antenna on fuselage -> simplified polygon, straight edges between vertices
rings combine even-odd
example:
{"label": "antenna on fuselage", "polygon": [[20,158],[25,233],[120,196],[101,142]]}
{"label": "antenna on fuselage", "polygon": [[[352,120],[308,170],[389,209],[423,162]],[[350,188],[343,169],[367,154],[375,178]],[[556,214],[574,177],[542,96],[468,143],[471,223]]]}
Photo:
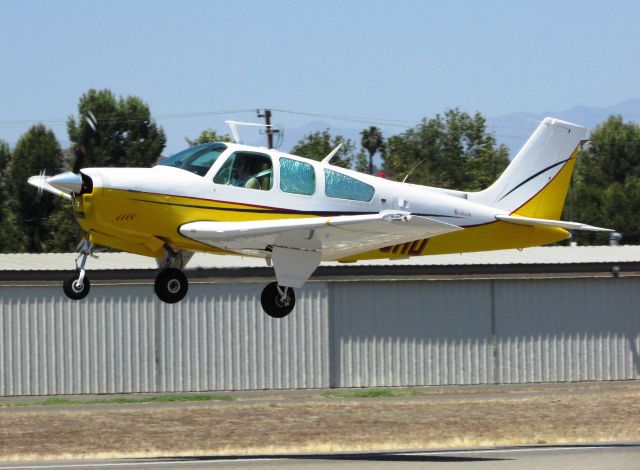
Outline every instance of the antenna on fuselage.
{"label": "antenna on fuselage", "polygon": [[329,164],[330,160],[334,157],[342,146],[344,144],[340,143],[320,162],[325,165]]}
{"label": "antenna on fuselage", "polygon": [[416,169],[424,162],[420,161],[419,161],[406,175],[402,181],[402,183],[405,183],[408,178],[413,172]]}

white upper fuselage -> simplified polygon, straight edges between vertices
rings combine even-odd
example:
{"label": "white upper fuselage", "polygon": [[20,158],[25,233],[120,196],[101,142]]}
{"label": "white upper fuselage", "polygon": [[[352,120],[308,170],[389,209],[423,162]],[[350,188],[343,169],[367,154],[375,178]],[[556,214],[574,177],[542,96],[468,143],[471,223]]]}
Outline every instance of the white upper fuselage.
{"label": "white upper fuselage", "polygon": [[[90,168],[81,170],[91,177],[95,188],[115,189],[226,202],[315,215],[375,213],[386,210],[399,210],[421,215],[464,227],[483,224],[495,221],[495,214],[507,213],[467,200],[462,192],[396,182],[273,150],[236,144],[226,143],[227,148],[203,176],[175,167],[157,165],[152,168]],[[273,165],[273,183],[270,190],[253,189],[213,183],[214,177],[233,153],[242,151],[262,154],[270,157]],[[282,157],[308,163],[314,167],[316,185],[314,194],[309,195],[295,194],[283,191],[280,184],[280,161]],[[370,201],[360,201],[327,196],[325,190],[325,168],[349,176],[374,188],[373,196]]]}

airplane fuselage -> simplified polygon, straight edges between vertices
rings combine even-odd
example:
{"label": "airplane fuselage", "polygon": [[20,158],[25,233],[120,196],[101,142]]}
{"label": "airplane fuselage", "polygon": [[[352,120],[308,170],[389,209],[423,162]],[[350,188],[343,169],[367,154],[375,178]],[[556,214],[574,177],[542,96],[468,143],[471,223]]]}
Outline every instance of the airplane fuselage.
{"label": "airplane fuselage", "polygon": [[[382,258],[401,258],[413,256],[526,247],[551,243],[567,238],[568,232],[558,227],[533,227],[499,222],[495,216],[507,212],[467,200],[465,193],[396,182],[339,168],[277,151],[226,143],[227,148],[203,176],[180,168],[158,165],[152,168],[91,168],[81,170],[92,179],[92,193],[79,195],[75,200],[75,209],[82,227],[96,244],[143,255],[159,258],[163,256],[163,246],[167,244],[176,250],[200,251],[230,254],[234,253],[187,238],[178,231],[184,224],[200,221],[232,222],[378,213],[387,210],[404,211],[462,227],[462,230],[349,256],[340,261]],[[233,152],[256,152],[256,150],[273,161],[271,188],[264,190],[215,183],[214,178]],[[314,194],[295,194],[283,191],[279,171],[281,158],[312,164],[315,174]],[[356,200],[326,195],[325,179],[328,171],[351,177],[373,188],[371,200]]]}

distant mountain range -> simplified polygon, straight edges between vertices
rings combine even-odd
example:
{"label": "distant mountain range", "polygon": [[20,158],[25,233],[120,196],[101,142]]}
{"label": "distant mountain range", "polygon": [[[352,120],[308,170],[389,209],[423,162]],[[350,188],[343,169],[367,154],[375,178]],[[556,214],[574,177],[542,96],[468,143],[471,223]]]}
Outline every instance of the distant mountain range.
{"label": "distant mountain range", "polygon": [[494,132],[498,142],[507,145],[512,156],[521,148],[532,131],[544,117],[550,116],[572,122],[583,126],[590,130],[602,123],[609,117],[613,115],[621,115],[625,121],[640,123],[640,99],[630,99],[614,105],[602,107],[575,106],[567,110],[532,113],[520,112],[498,117],[487,118],[487,123],[490,131]]}
{"label": "distant mountain range", "polygon": [[[487,117],[488,130],[494,133],[498,143],[506,145],[509,149],[512,156],[520,149],[533,130],[544,117],[550,116],[576,123],[591,129],[605,121],[610,115],[621,115],[625,121],[633,121],[640,124],[640,99],[630,99],[614,105],[601,107],[576,106],[566,110],[534,113],[520,112],[498,117]],[[365,124],[358,128],[345,126],[343,122],[321,121],[312,121],[301,127],[284,129],[284,138],[280,148],[286,152],[291,150],[299,140],[311,133],[328,129],[332,135],[341,135],[359,144],[361,130],[369,126]],[[379,125],[385,137],[397,134],[402,131],[397,128],[387,128]],[[255,145],[264,145],[264,142],[256,142]]]}

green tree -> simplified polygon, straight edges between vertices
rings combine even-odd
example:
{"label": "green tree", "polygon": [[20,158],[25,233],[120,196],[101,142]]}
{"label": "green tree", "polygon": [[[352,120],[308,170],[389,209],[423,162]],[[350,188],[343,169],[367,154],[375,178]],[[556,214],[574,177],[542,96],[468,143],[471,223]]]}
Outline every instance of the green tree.
{"label": "green tree", "polygon": [[364,173],[369,173],[369,159],[364,150],[365,149],[361,149],[355,157],[355,164],[354,169],[359,172]]}
{"label": "green tree", "polygon": [[[152,120],[149,108],[140,98],[133,96],[116,98],[110,90],[97,90],[91,89],[78,100],[78,117],[69,117],[67,124],[70,139],[77,147],[82,142],[88,142],[86,159],[83,166],[147,167],[156,163],[166,143],[166,138],[162,129]],[[86,120],[90,112],[98,119],[95,134]]]}
{"label": "green tree", "polygon": [[54,200],[54,209],[50,215],[44,222],[44,227],[48,231],[49,235],[47,239],[43,241],[42,247],[43,251],[52,252],[71,252],[76,251],[77,246],[83,235],[81,227],[77,222],[70,201],[57,197]]}
{"label": "green tree", "polygon": [[[19,229],[24,235],[24,248],[30,252],[39,252],[43,250],[45,241],[49,238],[51,232],[47,227],[46,221],[54,210],[54,196],[46,192],[38,196],[36,189],[27,184],[27,179],[31,176],[36,175],[43,171],[50,175],[58,173],[61,168],[61,151],[60,146],[53,132],[42,124],[38,124],[29,129],[19,140],[11,156],[11,161],[6,172],[6,188],[11,197],[9,208],[13,213],[13,217]],[[16,235],[20,240],[21,236]]]}
{"label": "green tree", "polygon": [[10,160],[11,154],[9,144],[5,141],[0,139],[0,178],[2,177],[7,167]]}
{"label": "green tree", "polygon": [[6,179],[6,175],[11,158],[11,153],[9,145],[6,141],[0,140],[0,252],[6,253],[23,251],[24,247],[25,239],[23,232],[18,227],[14,213],[11,207],[11,201],[10,194],[7,188]]}
{"label": "green tree", "polygon": [[361,133],[361,142],[362,148],[366,150],[369,154],[368,167],[368,173],[372,175],[374,171],[373,164],[373,158],[375,154],[383,148],[384,140],[381,130],[375,126],[371,126],[367,129],[364,129]]}
{"label": "green tree", "polygon": [[350,139],[346,139],[339,135],[332,137],[327,128],[327,130],[310,133],[298,142],[291,151],[291,153],[297,155],[319,161],[325,158],[338,145],[342,142],[342,146],[336,155],[331,161],[331,164],[346,168],[350,168],[356,158],[355,153],[355,145]]}
{"label": "green tree", "polygon": [[[625,123],[621,116],[612,116],[592,131],[589,138],[590,142],[581,152],[577,161],[574,178],[573,219],[584,223],[611,228],[621,232],[624,237],[623,242],[630,244],[640,243],[640,183],[640,126],[634,123]],[[584,244],[605,243],[609,236],[605,233],[580,233],[573,234],[578,242]]]}
{"label": "green tree", "polygon": [[185,138],[189,146],[193,146],[206,143],[217,142],[233,142],[233,139],[227,134],[219,134],[216,130],[212,129],[204,129],[196,139]]}
{"label": "green tree", "polygon": [[14,213],[10,209],[7,204],[3,204],[0,208],[0,252],[5,253],[13,253],[22,252],[25,250],[26,240],[25,234],[19,227]]}
{"label": "green tree", "polygon": [[401,181],[409,174],[408,182],[432,186],[471,191],[483,189],[492,183],[508,165],[508,150],[504,145],[497,146],[494,135],[486,131],[486,120],[479,112],[473,116],[455,109],[449,109],[442,116],[438,114],[432,119],[424,119],[419,125],[400,134],[389,138],[383,152],[384,169],[386,174]]}

